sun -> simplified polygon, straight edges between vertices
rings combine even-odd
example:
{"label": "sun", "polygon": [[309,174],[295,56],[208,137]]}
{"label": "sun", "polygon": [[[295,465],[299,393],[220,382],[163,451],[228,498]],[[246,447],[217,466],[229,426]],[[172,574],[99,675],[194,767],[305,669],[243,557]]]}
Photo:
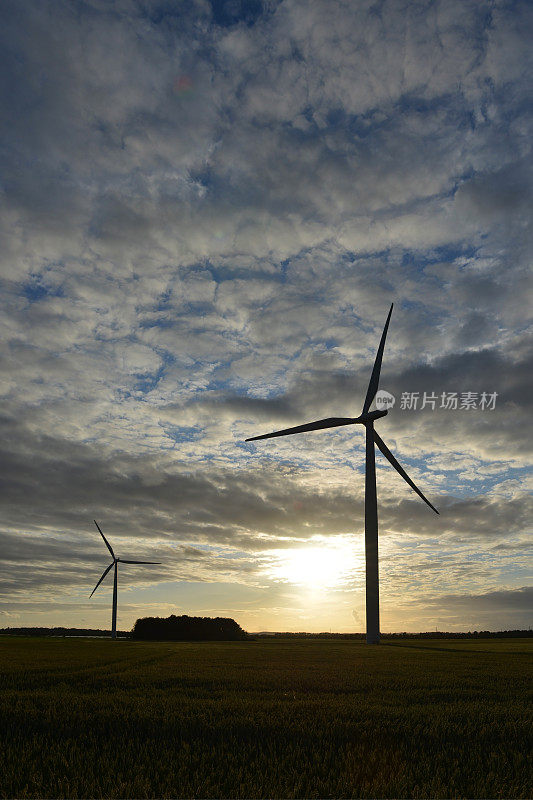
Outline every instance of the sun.
{"label": "sun", "polygon": [[268,576],[275,580],[315,589],[338,588],[346,584],[351,578],[357,566],[357,561],[353,543],[344,537],[338,537],[336,541],[332,542],[326,539],[321,543],[273,551],[269,552],[270,562],[266,570]]}

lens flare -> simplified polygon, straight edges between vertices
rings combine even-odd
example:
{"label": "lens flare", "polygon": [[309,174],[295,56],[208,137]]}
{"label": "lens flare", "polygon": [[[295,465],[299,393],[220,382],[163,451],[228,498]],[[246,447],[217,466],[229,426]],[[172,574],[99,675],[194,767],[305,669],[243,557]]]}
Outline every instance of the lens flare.
{"label": "lens flare", "polygon": [[187,75],[182,75],[177,77],[174,81],[173,87],[174,93],[180,96],[190,95],[193,91],[193,82],[191,77]]}

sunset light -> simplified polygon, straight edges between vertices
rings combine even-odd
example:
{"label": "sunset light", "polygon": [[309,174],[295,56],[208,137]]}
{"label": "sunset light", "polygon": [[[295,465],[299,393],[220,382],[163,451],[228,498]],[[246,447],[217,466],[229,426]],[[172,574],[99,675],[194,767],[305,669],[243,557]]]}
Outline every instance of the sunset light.
{"label": "sunset light", "polygon": [[338,542],[330,542],[276,551],[272,552],[273,560],[267,571],[269,578],[316,590],[323,590],[329,588],[339,588],[346,585],[350,580],[357,565],[353,542],[346,537],[339,537]]}

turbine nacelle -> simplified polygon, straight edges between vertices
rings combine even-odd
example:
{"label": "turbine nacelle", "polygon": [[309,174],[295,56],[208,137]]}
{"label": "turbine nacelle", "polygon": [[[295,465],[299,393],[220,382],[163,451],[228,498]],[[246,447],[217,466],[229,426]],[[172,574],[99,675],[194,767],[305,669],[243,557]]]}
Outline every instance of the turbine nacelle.
{"label": "turbine nacelle", "polygon": [[376,420],[380,418],[384,417],[388,414],[388,410],[384,409],[385,410],[376,410],[371,412],[363,413],[356,421],[357,423],[366,425],[371,424]]}

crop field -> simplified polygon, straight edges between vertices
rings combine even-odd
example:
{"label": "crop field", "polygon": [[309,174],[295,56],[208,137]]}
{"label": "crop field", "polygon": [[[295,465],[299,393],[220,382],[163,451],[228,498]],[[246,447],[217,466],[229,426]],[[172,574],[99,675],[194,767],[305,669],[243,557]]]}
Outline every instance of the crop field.
{"label": "crop field", "polygon": [[531,640],[412,640],[369,646],[360,641],[287,640],[205,643],[156,643],[106,640],[1,637],[0,642],[1,700],[0,793],[3,798],[141,798],[164,797],[225,798],[498,798],[526,798],[532,796],[527,759],[531,748]]}

